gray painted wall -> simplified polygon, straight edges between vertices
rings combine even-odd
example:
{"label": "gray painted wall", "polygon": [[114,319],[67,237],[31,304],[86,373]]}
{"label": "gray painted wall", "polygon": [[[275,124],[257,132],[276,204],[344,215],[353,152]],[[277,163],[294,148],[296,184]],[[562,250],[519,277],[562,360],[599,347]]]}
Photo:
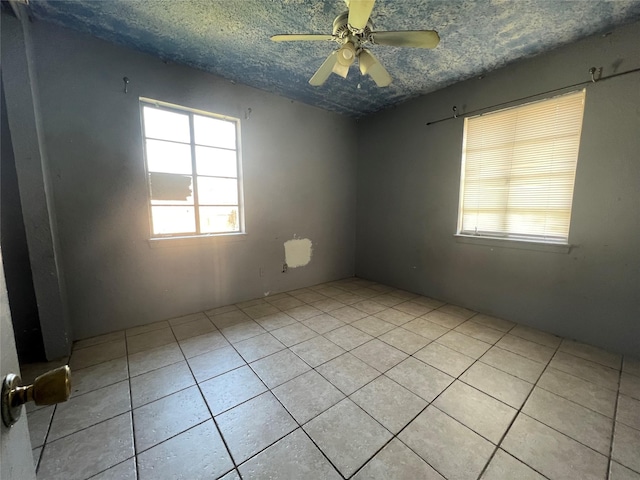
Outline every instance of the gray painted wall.
{"label": "gray painted wall", "polygon": [[456,233],[463,126],[461,118],[426,127],[427,122],[450,116],[454,105],[462,113],[587,80],[590,66],[603,67],[604,76],[640,67],[640,23],[618,29],[611,36],[593,38],[489,74],[483,79],[471,80],[415,100],[360,122],[359,143],[356,275],[386,283],[618,351],[640,354],[640,73],[636,73],[588,86],[569,242],[575,246],[568,255],[455,242]]}
{"label": "gray painted wall", "polygon": [[[356,125],[353,120],[246,87],[185,67],[165,63],[158,59],[41,22],[33,25],[41,111],[48,155],[50,161],[71,321],[75,338],[82,338],[282,291],[353,275],[354,267],[355,224]],[[231,241],[218,241],[203,245],[185,245],[156,248],[149,247],[149,218],[138,100],[140,96],[240,118],[247,236]],[[313,241],[313,256],[309,265],[281,273],[284,256],[284,242],[296,236]],[[130,78],[129,94],[123,92],[123,76]]]}

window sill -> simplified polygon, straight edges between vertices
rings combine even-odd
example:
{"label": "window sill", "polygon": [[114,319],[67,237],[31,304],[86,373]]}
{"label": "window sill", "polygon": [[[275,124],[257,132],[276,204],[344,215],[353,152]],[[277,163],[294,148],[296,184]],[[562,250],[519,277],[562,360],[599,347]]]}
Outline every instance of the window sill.
{"label": "window sill", "polygon": [[199,245],[213,245],[223,243],[228,243],[241,241],[245,241],[247,238],[247,233],[233,233],[229,234],[207,235],[174,237],[160,237],[152,238],[147,240],[150,248],[181,247]]}
{"label": "window sill", "polygon": [[510,239],[495,237],[474,236],[459,234],[454,234],[456,242],[461,243],[472,244],[493,247],[539,251],[551,253],[568,254],[573,246],[569,244],[561,244],[538,242],[524,240]]}

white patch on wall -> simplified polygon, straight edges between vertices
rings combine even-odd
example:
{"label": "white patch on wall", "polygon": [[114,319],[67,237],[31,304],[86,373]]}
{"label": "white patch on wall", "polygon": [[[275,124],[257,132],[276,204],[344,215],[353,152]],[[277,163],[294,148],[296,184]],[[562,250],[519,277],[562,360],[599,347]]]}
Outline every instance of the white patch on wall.
{"label": "white patch on wall", "polygon": [[310,262],[312,254],[312,242],[308,239],[299,239],[295,238],[284,243],[285,253],[285,261],[288,268],[293,268],[305,266]]}

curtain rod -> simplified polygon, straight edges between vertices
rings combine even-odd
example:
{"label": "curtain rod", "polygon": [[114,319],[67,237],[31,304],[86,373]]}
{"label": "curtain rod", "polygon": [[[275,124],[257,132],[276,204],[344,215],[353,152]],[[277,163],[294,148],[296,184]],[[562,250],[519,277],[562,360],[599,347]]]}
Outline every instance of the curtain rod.
{"label": "curtain rod", "polygon": [[427,122],[426,125],[428,126],[443,122],[476,114],[488,110],[537,97],[576,87],[587,85],[633,73],[640,72],[640,68],[637,68],[603,77],[596,78],[595,73],[599,70],[593,67],[589,71],[592,79],[573,84],[530,95],[516,99],[492,105],[493,106],[484,107],[468,112],[462,114],[458,114],[456,106],[453,106],[453,116],[439,119],[431,122]]}

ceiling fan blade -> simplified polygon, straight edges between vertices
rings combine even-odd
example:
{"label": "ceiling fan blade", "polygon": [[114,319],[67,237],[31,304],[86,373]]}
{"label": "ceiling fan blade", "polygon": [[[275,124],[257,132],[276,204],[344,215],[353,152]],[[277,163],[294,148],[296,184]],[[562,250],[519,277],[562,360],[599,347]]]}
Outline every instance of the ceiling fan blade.
{"label": "ceiling fan blade", "polygon": [[309,81],[310,84],[314,86],[319,86],[323,84],[334,70],[334,67],[337,63],[337,54],[334,50],[327,58],[315,73]]}
{"label": "ceiling fan blade", "polygon": [[348,24],[352,27],[359,30],[365,28],[369,19],[376,0],[350,0],[349,5]]}
{"label": "ceiling fan blade", "polygon": [[276,42],[295,41],[323,41],[334,40],[335,37],[332,35],[310,34],[282,34],[270,37],[272,41]]}
{"label": "ceiling fan blade", "polygon": [[394,46],[401,47],[434,48],[439,44],[440,38],[437,31],[432,30],[422,30],[418,31],[395,31],[371,32],[371,39],[374,44]]}
{"label": "ceiling fan blade", "polygon": [[359,56],[359,64],[361,72],[364,75],[369,74],[378,87],[386,87],[392,82],[392,78],[385,68],[382,65],[373,55],[370,51],[363,49]]}

